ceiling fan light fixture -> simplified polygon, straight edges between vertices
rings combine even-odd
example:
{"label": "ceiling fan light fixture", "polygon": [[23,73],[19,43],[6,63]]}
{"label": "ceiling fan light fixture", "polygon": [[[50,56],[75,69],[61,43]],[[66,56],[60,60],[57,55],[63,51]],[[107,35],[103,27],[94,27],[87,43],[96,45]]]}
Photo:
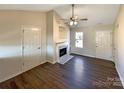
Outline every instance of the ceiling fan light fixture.
{"label": "ceiling fan light fixture", "polygon": [[78,25],[78,21],[73,21],[71,20],[69,24],[71,25],[69,26],[74,26]]}
{"label": "ceiling fan light fixture", "polygon": [[71,15],[70,19],[64,19],[69,21],[65,22],[70,26],[75,26],[73,27],[79,26],[77,25],[81,22],[79,21],[87,21],[89,19],[85,18],[79,18],[76,14],[75,16],[74,6],[76,5],[72,4],[72,17]]}
{"label": "ceiling fan light fixture", "polygon": [[70,26],[71,26],[75,23],[73,21],[70,21]]}
{"label": "ceiling fan light fixture", "polygon": [[79,23],[76,21],[74,21],[74,25],[77,25]]}

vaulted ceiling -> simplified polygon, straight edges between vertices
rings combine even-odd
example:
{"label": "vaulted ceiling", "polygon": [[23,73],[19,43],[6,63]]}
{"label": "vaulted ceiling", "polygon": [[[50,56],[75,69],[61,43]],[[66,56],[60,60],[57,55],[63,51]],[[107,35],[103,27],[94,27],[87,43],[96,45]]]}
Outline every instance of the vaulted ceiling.
{"label": "vaulted ceiling", "polygon": [[57,7],[63,6],[60,4],[0,4],[0,9],[4,9],[15,10],[20,10],[33,11],[43,11],[43,12],[51,10]]}
{"label": "vaulted ceiling", "polygon": [[[119,7],[121,5],[113,4],[82,4],[78,5],[75,5],[75,15],[79,16],[79,18],[88,18],[88,21],[81,22],[80,21],[79,26],[90,26],[104,24],[113,24],[115,20],[118,13]],[[64,5],[66,6],[62,6],[58,7],[55,9],[59,15],[60,15],[65,19],[70,18],[71,14],[71,5]]]}
{"label": "vaulted ceiling", "polygon": [[[84,22],[80,22],[79,25],[80,26],[91,26],[99,24],[113,24],[116,18],[119,8],[120,5],[116,4],[77,4],[79,5],[75,5],[75,15],[79,16],[79,18],[86,18],[84,17],[88,18],[88,21]],[[61,17],[65,19],[69,19],[71,16],[71,5],[69,4],[37,4],[39,5],[33,4],[35,5],[31,4],[20,4],[10,5],[4,4],[6,5],[0,5],[0,9],[19,10],[37,11],[43,11],[45,12],[51,10],[55,10]]]}

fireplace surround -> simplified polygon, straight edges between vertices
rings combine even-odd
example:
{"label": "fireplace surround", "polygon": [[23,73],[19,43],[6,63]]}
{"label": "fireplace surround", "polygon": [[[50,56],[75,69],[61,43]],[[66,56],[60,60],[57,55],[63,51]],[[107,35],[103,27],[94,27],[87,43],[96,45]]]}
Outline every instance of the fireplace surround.
{"label": "fireplace surround", "polygon": [[56,54],[57,62],[61,64],[64,64],[65,63],[73,57],[73,56],[70,55],[70,51],[69,44],[68,42],[58,42],[60,43],[56,43]]}

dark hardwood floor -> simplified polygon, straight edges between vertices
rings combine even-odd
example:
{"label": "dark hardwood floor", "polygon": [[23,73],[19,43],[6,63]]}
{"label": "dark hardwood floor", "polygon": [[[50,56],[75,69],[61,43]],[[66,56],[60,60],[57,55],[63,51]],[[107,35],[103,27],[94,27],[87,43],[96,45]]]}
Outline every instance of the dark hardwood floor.
{"label": "dark hardwood floor", "polygon": [[63,65],[57,63],[55,64],[46,63],[32,69],[20,75],[6,81],[1,83],[0,86],[0,88],[7,89],[19,89],[17,88],[35,89],[33,88],[40,89],[61,89],[61,88],[68,89],[72,88],[75,89],[94,89],[101,88],[99,89],[105,88],[109,89],[116,88],[114,89],[123,88],[116,70],[113,62],[104,60],[87,57],[77,55],[73,55],[75,56],[65,64]]}

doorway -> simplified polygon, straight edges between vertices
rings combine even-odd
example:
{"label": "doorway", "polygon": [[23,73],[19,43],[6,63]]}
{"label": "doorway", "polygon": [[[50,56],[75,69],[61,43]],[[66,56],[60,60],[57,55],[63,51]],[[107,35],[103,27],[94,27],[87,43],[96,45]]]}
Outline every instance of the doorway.
{"label": "doorway", "polygon": [[23,27],[23,39],[22,46],[23,44],[22,48],[23,62],[23,70],[25,71],[30,69],[34,67],[39,65],[40,64],[41,56],[41,29],[40,27],[36,27],[30,26],[28,27]]}
{"label": "doorway", "polygon": [[96,34],[96,58],[99,58],[109,60],[113,60],[112,55],[112,32],[110,31],[97,31]]}

